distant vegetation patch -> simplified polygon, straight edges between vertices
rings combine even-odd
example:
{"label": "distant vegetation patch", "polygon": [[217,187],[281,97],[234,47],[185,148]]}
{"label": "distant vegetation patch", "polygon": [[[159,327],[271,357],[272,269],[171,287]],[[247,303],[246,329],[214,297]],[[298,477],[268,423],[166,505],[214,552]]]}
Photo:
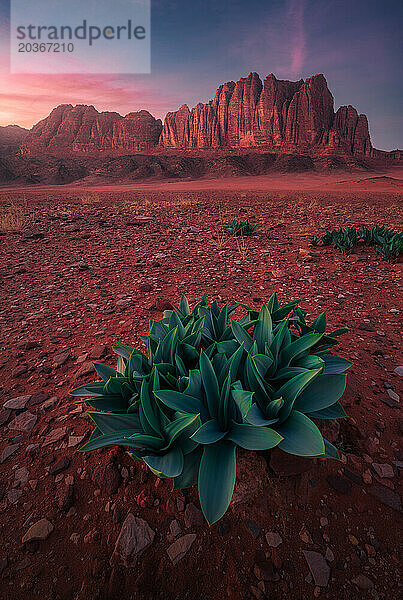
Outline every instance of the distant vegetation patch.
{"label": "distant vegetation patch", "polygon": [[226,231],[233,235],[238,236],[251,236],[255,231],[258,225],[253,225],[248,221],[250,220],[242,221],[232,220],[234,221],[229,222],[226,227]]}
{"label": "distant vegetation patch", "polygon": [[[366,245],[374,247],[376,252],[387,262],[395,262],[403,253],[403,232],[399,232],[394,229],[389,229],[384,226],[377,225],[371,228],[364,226],[358,228],[354,226],[352,227],[326,230],[324,235],[320,239],[323,246],[328,246],[332,245],[344,254],[348,255],[360,244]],[[313,247],[319,245],[319,238],[315,235],[310,236],[310,242]]]}

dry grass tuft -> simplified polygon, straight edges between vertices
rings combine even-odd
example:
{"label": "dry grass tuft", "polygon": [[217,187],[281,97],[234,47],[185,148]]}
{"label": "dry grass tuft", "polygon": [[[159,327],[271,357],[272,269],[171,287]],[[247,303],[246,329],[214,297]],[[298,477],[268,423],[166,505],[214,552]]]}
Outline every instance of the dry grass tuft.
{"label": "dry grass tuft", "polygon": [[0,231],[4,233],[10,233],[19,232],[33,222],[33,211],[28,206],[27,202],[24,200],[16,201],[12,199],[5,199],[0,206]]}

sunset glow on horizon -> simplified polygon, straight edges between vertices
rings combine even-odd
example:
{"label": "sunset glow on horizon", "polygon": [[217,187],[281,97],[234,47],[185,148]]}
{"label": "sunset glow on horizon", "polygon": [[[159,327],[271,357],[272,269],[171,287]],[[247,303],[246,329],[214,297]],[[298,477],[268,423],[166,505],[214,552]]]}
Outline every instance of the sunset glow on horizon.
{"label": "sunset glow on horizon", "polygon": [[343,0],[337,4],[315,0],[291,0],[262,3],[257,0],[220,3],[197,0],[191,4],[180,1],[152,1],[152,70],[150,75],[11,75],[9,68],[9,1],[0,0],[0,125],[16,124],[28,128],[45,117],[59,104],[91,104],[99,111],[112,111],[124,114],[144,109],[163,120],[167,112],[176,110],[183,104],[193,105],[213,99],[217,87],[224,82],[247,76],[252,71],[256,71],[262,79],[272,72],[279,79],[299,80],[323,72],[334,95],[336,110],[340,105],[351,104],[369,117],[373,146],[388,150],[401,146],[402,117],[399,105],[401,90],[399,47],[401,15],[395,2],[365,2],[360,0],[353,4]]}

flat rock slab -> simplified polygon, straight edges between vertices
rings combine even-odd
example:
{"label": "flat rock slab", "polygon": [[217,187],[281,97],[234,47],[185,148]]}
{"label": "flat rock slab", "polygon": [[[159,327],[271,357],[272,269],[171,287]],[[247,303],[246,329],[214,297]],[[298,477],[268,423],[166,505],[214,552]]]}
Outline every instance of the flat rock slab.
{"label": "flat rock slab", "polygon": [[13,398],[7,401],[3,406],[4,409],[20,410],[24,409],[27,404],[31,398],[31,395],[24,395],[26,396],[21,396]]}
{"label": "flat rock slab", "polygon": [[17,443],[6,447],[3,451],[0,457],[0,464],[2,464],[5,460],[11,456],[19,449],[20,445],[21,444]]}
{"label": "flat rock slab", "polygon": [[30,432],[34,426],[37,420],[37,416],[27,411],[22,413],[21,413],[14,418],[8,425],[9,429],[27,432]]}
{"label": "flat rock slab", "polygon": [[170,559],[174,565],[182,559],[186,554],[189,550],[196,538],[196,534],[186,534],[175,541],[167,550],[168,555]]}
{"label": "flat rock slab", "polygon": [[31,526],[23,537],[22,542],[23,544],[30,541],[41,540],[47,539],[54,529],[54,525],[49,521],[45,517]]}
{"label": "flat rock slab", "polygon": [[381,503],[397,511],[402,512],[402,504],[401,499],[399,494],[388,488],[381,485],[372,484],[368,489],[368,492],[373,496],[377,498]]}
{"label": "flat rock slab", "polygon": [[52,444],[60,440],[66,435],[67,429],[66,427],[61,427],[63,428],[58,428],[54,430],[48,435],[46,436],[45,440],[42,445],[44,447],[48,445]]}
{"label": "flat rock slab", "polygon": [[307,562],[315,583],[315,585],[322,587],[327,587],[330,575],[330,568],[324,557],[320,553],[313,551],[305,551],[304,549],[303,553]]}
{"label": "flat rock slab", "polygon": [[150,527],[146,521],[140,518],[136,517],[130,512],[126,518],[123,524],[115,545],[110,561],[111,566],[118,564],[122,564],[127,567],[131,567],[135,565],[140,554],[144,552],[147,547],[151,545],[155,537],[155,533]]}

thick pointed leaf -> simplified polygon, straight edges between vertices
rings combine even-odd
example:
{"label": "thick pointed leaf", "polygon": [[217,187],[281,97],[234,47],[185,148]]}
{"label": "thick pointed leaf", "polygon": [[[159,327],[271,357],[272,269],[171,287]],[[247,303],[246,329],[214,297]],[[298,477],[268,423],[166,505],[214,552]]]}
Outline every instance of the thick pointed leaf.
{"label": "thick pointed leaf", "polygon": [[295,401],[293,407],[294,409],[304,413],[310,413],[327,408],[335,403],[343,395],[346,385],[346,375],[338,374],[331,374],[329,375],[322,375],[316,378],[298,397]]}
{"label": "thick pointed leaf", "polygon": [[253,396],[253,392],[246,391],[241,389],[233,389],[231,393],[234,400],[236,404],[239,409],[242,419],[245,419],[248,414],[251,407],[252,400]]}
{"label": "thick pointed leaf", "polygon": [[97,426],[103,434],[106,434],[120,431],[137,430],[141,432],[140,420],[138,414],[119,414],[100,412],[88,411],[88,415],[93,419]]}
{"label": "thick pointed leaf", "polygon": [[143,456],[144,461],[158,476],[171,477],[178,477],[182,472],[184,464],[184,457],[181,448],[173,447],[165,454],[161,455],[151,455]]}
{"label": "thick pointed leaf", "polygon": [[334,445],[324,438],[325,451],[324,458],[332,458],[338,460],[340,460],[340,458],[338,450]]}
{"label": "thick pointed leaf", "polygon": [[334,374],[343,373],[349,369],[353,363],[350,361],[341,357],[329,354],[327,354],[322,357],[324,362],[324,374]]}
{"label": "thick pointed leaf", "polygon": [[326,329],[326,315],[324,312],[322,313],[316,317],[312,324],[311,328],[316,332],[324,334]]}
{"label": "thick pointed leaf", "polygon": [[278,445],[283,438],[282,436],[272,429],[264,427],[248,424],[243,424],[233,423],[230,433],[227,435],[226,439],[231,440],[239,446],[248,450],[264,450],[272,448]]}
{"label": "thick pointed leaf", "polygon": [[323,336],[323,334],[317,333],[313,333],[311,334],[307,334],[300,337],[296,340],[287,346],[280,352],[279,359],[279,366],[284,367],[289,366],[292,361],[297,359],[301,354],[316,345]]}
{"label": "thick pointed leaf", "polygon": [[199,494],[202,511],[210,525],[219,520],[225,513],[228,507],[232,497],[235,483],[236,473],[236,445],[231,442],[222,440],[214,444],[205,446],[200,464],[198,480]]}
{"label": "thick pointed leaf", "polygon": [[164,428],[164,432],[166,437],[169,441],[167,448],[171,446],[175,441],[184,431],[187,428],[191,425],[198,419],[198,415],[186,415],[176,419],[170,423]]}
{"label": "thick pointed leaf", "polygon": [[80,452],[89,451],[112,445],[121,445],[131,447],[140,447],[129,437],[136,431],[132,431],[117,431],[112,433],[106,434],[101,435],[90,439],[84,446],[79,449]]}
{"label": "thick pointed leaf", "polygon": [[225,436],[227,432],[220,429],[217,422],[212,419],[203,424],[191,437],[191,439],[200,444],[211,444],[216,442],[221,439]]}
{"label": "thick pointed leaf", "polygon": [[196,449],[196,450],[184,456],[184,464],[182,472],[179,476],[175,477],[174,482],[174,489],[185,489],[190,487],[197,482],[198,474],[200,463],[202,453],[200,449]]}
{"label": "thick pointed leaf", "polygon": [[260,426],[264,426],[271,425],[278,422],[278,418],[268,419],[266,418],[257,404],[253,403],[250,410],[247,415],[246,419],[249,424]]}
{"label": "thick pointed leaf", "polygon": [[108,381],[110,377],[115,377],[118,375],[117,374],[116,370],[111,367],[110,366],[99,363],[94,363],[93,365],[95,370],[104,382]]}
{"label": "thick pointed leaf", "polygon": [[159,390],[154,392],[154,395],[166,405],[173,410],[189,414],[200,414],[204,408],[201,400],[192,396],[178,392],[169,390]]}
{"label": "thick pointed leaf", "polygon": [[254,329],[253,335],[253,339],[257,342],[258,350],[262,354],[264,351],[265,343],[271,344],[272,338],[272,319],[269,311],[266,305],[264,303],[259,314],[258,321]]}
{"label": "thick pointed leaf", "polygon": [[347,417],[347,415],[339,401],[328,407],[318,411],[310,413],[306,413],[310,418],[323,419],[330,419],[343,418]]}
{"label": "thick pointed leaf", "polygon": [[206,394],[208,410],[212,418],[217,419],[219,404],[219,397],[220,397],[218,381],[211,362],[203,351],[200,356],[200,370],[204,389]]}
{"label": "thick pointed leaf", "polygon": [[253,339],[243,327],[235,320],[231,320],[231,328],[234,336],[240,345],[243,343],[246,351],[249,351],[253,343]]}
{"label": "thick pointed leaf", "polygon": [[298,397],[308,385],[312,383],[315,378],[319,376],[321,369],[313,370],[297,375],[283,385],[277,392],[278,396],[283,398],[284,403],[279,413],[279,417],[281,422],[285,421],[289,416],[293,408],[295,402]]}
{"label": "thick pointed leaf", "polygon": [[325,447],[322,435],[314,423],[304,414],[294,410],[286,421],[279,426],[275,425],[274,427],[277,432],[285,438],[280,443],[278,447],[288,453],[303,456],[322,456],[325,452]]}
{"label": "thick pointed leaf", "polygon": [[100,382],[96,382],[85,384],[74,389],[69,392],[69,394],[75,397],[86,397],[103,396],[104,386],[104,382]]}
{"label": "thick pointed leaf", "polygon": [[122,396],[116,395],[105,395],[102,397],[97,397],[86,400],[86,404],[91,406],[96,410],[105,412],[109,411],[118,412],[126,412],[128,405],[127,401]]}

